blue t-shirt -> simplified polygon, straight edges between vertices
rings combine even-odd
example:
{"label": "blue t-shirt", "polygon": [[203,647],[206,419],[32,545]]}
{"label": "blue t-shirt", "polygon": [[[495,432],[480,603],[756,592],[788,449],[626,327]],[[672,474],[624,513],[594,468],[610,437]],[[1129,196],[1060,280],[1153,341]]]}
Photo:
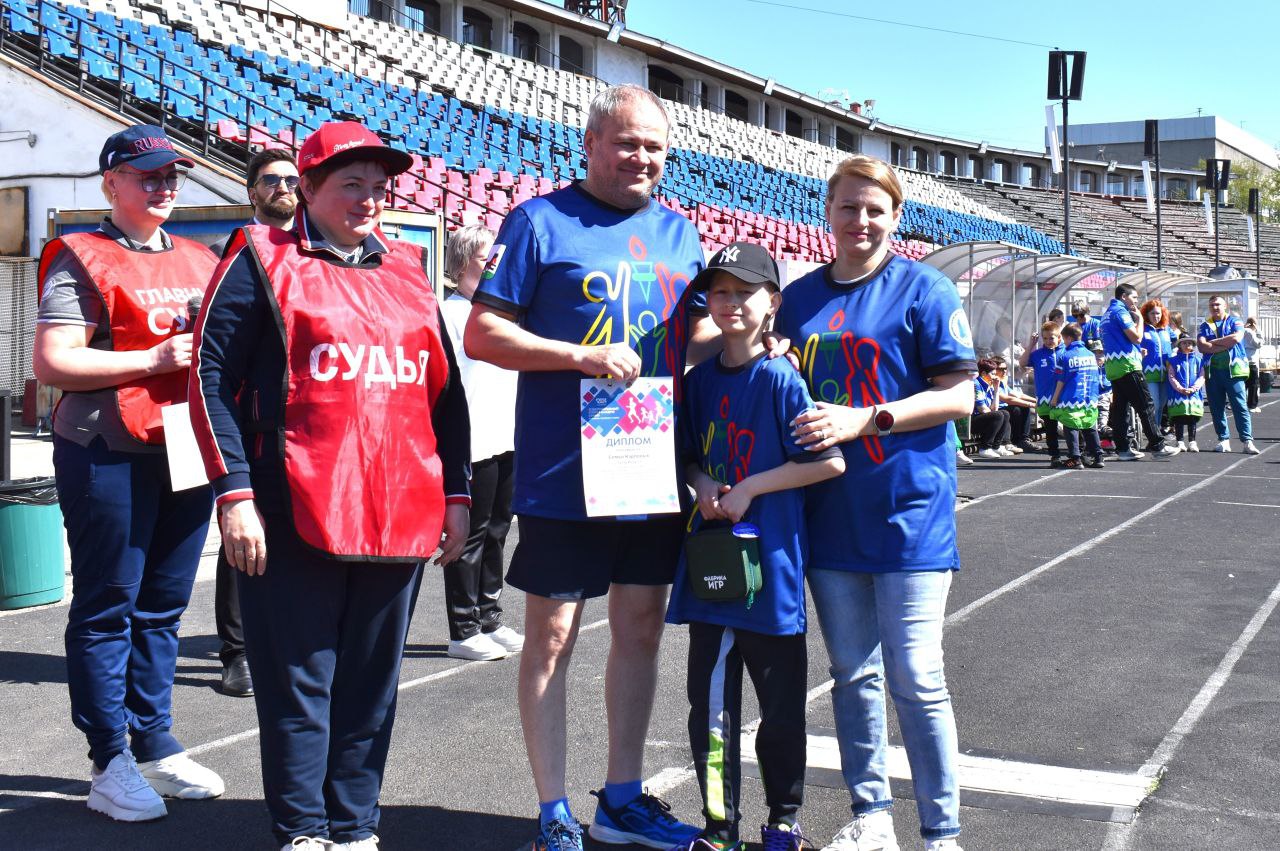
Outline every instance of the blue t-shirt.
{"label": "blue t-shirt", "polygon": [[1162,382],[1165,377],[1165,362],[1171,353],[1168,334],[1166,329],[1147,326],[1144,329],[1142,347],[1142,369],[1145,380],[1149,382]]}
{"label": "blue t-shirt", "polygon": [[[652,201],[640,211],[623,211],[597,201],[576,184],[523,203],[507,216],[494,245],[473,301],[518,315],[522,328],[541,337],[587,346],[626,342],[642,357],[642,376],[676,376],[683,374],[690,327],[689,311],[706,299],[685,290],[704,263],[697,231],[688,220]],[[582,480],[578,398],[582,374],[570,371],[520,373],[516,404],[514,512],[561,519],[586,519]]]}
{"label": "blue t-shirt", "polygon": [[[742,367],[724,368],[717,356],[693,368],[686,377],[680,427],[683,463],[696,463],[714,479],[734,486],[750,475],[773,469],[789,461],[809,462],[837,455],[837,448],[825,453],[806,452],[792,439],[790,421],[814,406],[803,380],[786,358],[769,359],[763,355]],[[760,528],[759,544],[762,570],[762,586],[748,609],[746,601],[702,601],[690,591],[684,554],[679,559],[666,619],[670,623],[702,622],[776,635],[800,634],[806,631],[804,572],[808,551],[804,513],[805,493],[801,488],[763,494],[755,498],[742,520]],[[703,528],[703,518],[695,508],[690,524],[691,532]]]}
{"label": "blue t-shirt", "polygon": [[[1167,378],[1176,378],[1182,387],[1191,387],[1198,381],[1204,364],[1204,356],[1196,350],[1186,355],[1176,351],[1167,361]],[[1167,382],[1166,407],[1183,404],[1188,400],[1203,402],[1205,395],[1203,386],[1191,394],[1185,395],[1175,390],[1171,382]]]}
{"label": "blue t-shirt", "polygon": [[[976,369],[971,330],[953,282],[929,266],[894,256],[867,279],[853,284],[836,283],[827,265],[800,278],[783,290],[783,303],[775,322],[776,331],[791,339],[799,354],[803,375],[815,400],[865,408],[927,391],[933,376]],[[809,487],[807,513],[811,549],[810,568],[872,572],[957,569],[960,565],[955,536],[955,449],[945,423],[926,429],[864,438],[840,444],[847,466],[843,476]]]}
{"label": "blue t-shirt", "polygon": [[[1230,378],[1247,378],[1249,374],[1249,362],[1241,340],[1229,350],[1213,354],[1206,365],[1206,375],[1216,372],[1221,374],[1223,370],[1229,370]],[[1210,341],[1236,333],[1242,329],[1239,319],[1232,315],[1228,315],[1220,322],[1206,320],[1199,325],[1198,336]]]}
{"label": "blue t-shirt", "polygon": [[1107,308],[1101,321],[1101,337],[1103,348],[1105,373],[1109,381],[1113,381],[1131,372],[1142,369],[1142,351],[1140,346],[1129,339],[1125,331],[1136,326],[1127,306],[1119,300],[1113,298]]}
{"label": "blue t-shirt", "polygon": [[974,386],[975,396],[973,413],[978,414],[982,412],[979,406],[985,406],[987,412],[995,412],[998,408],[997,384],[987,382],[980,376],[976,376],[972,379]]}
{"label": "blue t-shirt", "polygon": [[1055,384],[1062,381],[1064,386],[1057,403],[1057,409],[1068,411],[1080,411],[1097,405],[1099,390],[1099,371],[1095,355],[1080,341],[1073,341],[1064,348],[1059,357],[1055,372]]}
{"label": "blue t-shirt", "polygon": [[1068,321],[1081,325],[1082,335],[1082,340],[1087,346],[1091,343],[1101,340],[1101,324],[1099,319],[1091,316],[1087,316],[1083,323],[1078,322],[1075,316],[1071,316]]}
{"label": "blue t-shirt", "polygon": [[1033,371],[1035,392],[1038,406],[1045,406],[1046,410],[1051,400],[1056,384],[1055,370],[1058,357],[1065,347],[1060,344],[1056,349],[1049,349],[1042,346],[1034,350],[1028,357],[1028,365]]}

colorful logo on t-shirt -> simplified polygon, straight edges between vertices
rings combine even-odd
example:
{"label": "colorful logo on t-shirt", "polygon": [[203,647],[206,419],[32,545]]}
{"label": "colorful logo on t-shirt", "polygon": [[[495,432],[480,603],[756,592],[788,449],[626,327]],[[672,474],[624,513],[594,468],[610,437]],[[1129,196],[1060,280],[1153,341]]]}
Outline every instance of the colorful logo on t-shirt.
{"label": "colorful logo on t-shirt", "polygon": [[731,416],[732,411],[729,396],[722,396],[718,408],[719,416],[708,423],[706,431],[702,436],[702,454],[706,462],[706,473],[719,481],[731,484],[738,484],[750,474],[751,458],[755,443],[755,434],[753,430],[740,427]]}
{"label": "colorful logo on t-shirt", "polygon": [[[874,339],[856,336],[850,331],[841,331],[845,318],[843,310],[835,312],[828,324],[830,331],[810,335],[800,352],[801,367],[815,400],[854,407],[871,407],[885,403],[878,373],[881,350],[879,343]],[[877,464],[884,462],[884,447],[878,435],[869,435],[861,439],[870,461]],[[967,321],[962,325],[967,333]]]}
{"label": "colorful logo on t-shirt", "polygon": [[948,325],[949,332],[954,340],[963,346],[971,347],[973,342],[970,326],[963,308],[959,308],[954,311],[949,318]]}
{"label": "colorful logo on t-shirt", "polygon": [[487,261],[481,275],[482,280],[488,280],[494,277],[499,267],[506,249],[506,246],[502,244],[495,244]]}

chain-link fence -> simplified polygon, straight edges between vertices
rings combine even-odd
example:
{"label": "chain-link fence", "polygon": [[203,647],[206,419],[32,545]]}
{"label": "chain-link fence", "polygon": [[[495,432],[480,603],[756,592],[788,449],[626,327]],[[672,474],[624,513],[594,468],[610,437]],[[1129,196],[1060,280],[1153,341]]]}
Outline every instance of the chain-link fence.
{"label": "chain-link fence", "polygon": [[0,258],[0,393],[22,397],[26,380],[32,378],[32,352],[37,311],[37,260],[33,258]]}

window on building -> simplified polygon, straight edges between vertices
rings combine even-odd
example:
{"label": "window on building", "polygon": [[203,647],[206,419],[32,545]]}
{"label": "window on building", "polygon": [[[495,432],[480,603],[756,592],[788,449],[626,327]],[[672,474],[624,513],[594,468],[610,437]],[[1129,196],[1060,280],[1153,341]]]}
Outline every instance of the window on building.
{"label": "window on building", "polygon": [[1187,180],[1183,178],[1170,178],[1165,181],[1166,187],[1166,198],[1176,200],[1186,200],[1190,198],[1190,186]]}
{"label": "window on building", "polygon": [[993,163],[993,172],[992,179],[998,182],[1005,183],[1010,183],[1014,182],[1014,173],[1013,164],[1007,160],[997,159]]}
{"label": "window on building", "polygon": [[894,141],[891,145],[891,164],[895,166],[903,166],[903,146]]}
{"label": "window on building", "polygon": [[784,134],[799,138],[803,138],[803,117],[799,114],[789,109],[784,111]]}
{"label": "window on building", "polygon": [[573,39],[562,35],[559,40],[559,67],[564,70],[580,74],[587,74],[585,52],[583,46]]}
{"label": "window on building", "polygon": [[984,159],[977,155],[970,155],[968,159],[970,167],[970,174],[973,179],[986,179]]}
{"label": "window on building", "polygon": [[726,115],[744,122],[749,122],[749,104],[746,98],[735,91],[725,90],[724,97],[724,107]]}
{"label": "window on building", "polygon": [[953,176],[957,174],[958,161],[954,152],[944,150],[939,153],[938,160],[938,166],[940,171],[945,174]]}
{"label": "window on building", "polygon": [[1109,172],[1106,176],[1106,194],[1111,195],[1121,195],[1125,194],[1125,178],[1123,174],[1116,172]]}
{"label": "window on building", "polygon": [[1078,178],[1078,191],[1085,192],[1097,192],[1097,183],[1095,174],[1088,171],[1080,171]]}
{"label": "window on building", "polygon": [[530,62],[545,62],[545,58],[540,49],[539,32],[528,24],[523,22],[515,22],[512,28],[512,55],[517,58],[523,59]]}
{"label": "window on building", "polygon": [[463,13],[462,42],[486,49],[492,49],[493,39],[493,20],[486,14],[473,8],[464,8]]}
{"label": "window on building", "polygon": [[684,79],[664,67],[650,65],[648,71],[649,89],[660,98],[683,103]]}
{"label": "window on building", "polygon": [[930,171],[930,154],[926,149],[917,146],[912,148],[911,153],[911,167],[920,171]]}
{"label": "window on building", "polygon": [[440,5],[436,0],[405,0],[404,12],[400,23],[410,29],[440,33],[442,24],[442,13]]}
{"label": "window on building", "polygon": [[1027,163],[1022,165],[1022,184],[1026,186],[1036,187],[1040,186],[1042,173],[1041,166]]}
{"label": "window on building", "polygon": [[855,153],[859,151],[860,147],[860,142],[859,137],[850,130],[844,127],[837,126],[835,134],[835,145],[836,149],[844,152]]}

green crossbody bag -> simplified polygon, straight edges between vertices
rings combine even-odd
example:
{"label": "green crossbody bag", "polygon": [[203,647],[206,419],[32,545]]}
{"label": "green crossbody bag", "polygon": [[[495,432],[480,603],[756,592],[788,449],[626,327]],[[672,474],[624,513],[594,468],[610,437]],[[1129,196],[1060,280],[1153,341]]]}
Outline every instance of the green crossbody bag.
{"label": "green crossbody bag", "polygon": [[762,573],[759,546],[759,530],[750,523],[740,523],[733,526],[714,526],[689,535],[684,545],[690,590],[697,599],[720,602],[745,601],[749,609],[762,586]]}

